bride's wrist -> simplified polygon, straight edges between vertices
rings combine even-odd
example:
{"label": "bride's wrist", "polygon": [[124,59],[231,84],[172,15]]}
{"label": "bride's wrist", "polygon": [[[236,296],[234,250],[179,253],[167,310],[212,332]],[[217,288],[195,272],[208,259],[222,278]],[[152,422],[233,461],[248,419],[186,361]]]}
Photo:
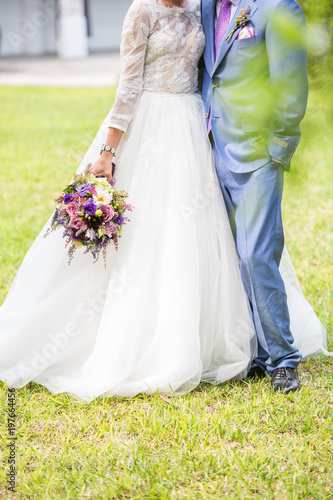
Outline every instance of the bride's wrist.
{"label": "bride's wrist", "polygon": [[102,152],[106,152],[108,153],[114,157],[116,157],[116,149],[113,147],[107,144],[108,145],[103,144],[101,148],[100,154],[104,153]]}
{"label": "bride's wrist", "polygon": [[114,156],[113,154],[107,151],[103,151],[100,156],[104,160],[106,160],[112,164],[112,163]]}

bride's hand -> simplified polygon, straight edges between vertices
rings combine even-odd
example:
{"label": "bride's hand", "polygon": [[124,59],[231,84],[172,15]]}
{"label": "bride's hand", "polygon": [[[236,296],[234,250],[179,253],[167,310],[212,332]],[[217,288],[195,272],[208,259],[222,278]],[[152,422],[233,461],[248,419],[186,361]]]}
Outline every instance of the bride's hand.
{"label": "bride's hand", "polygon": [[107,178],[107,179],[111,184],[112,176],[112,165],[113,155],[108,152],[103,152],[99,159],[91,166],[89,168],[89,172],[95,175],[95,176],[100,175],[101,175]]}

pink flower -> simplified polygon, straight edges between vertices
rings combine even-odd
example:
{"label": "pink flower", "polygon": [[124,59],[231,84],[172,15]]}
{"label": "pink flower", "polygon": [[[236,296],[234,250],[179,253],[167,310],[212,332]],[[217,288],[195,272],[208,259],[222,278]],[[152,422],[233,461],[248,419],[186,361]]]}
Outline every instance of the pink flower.
{"label": "pink flower", "polygon": [[79,217],[75,215],[72,217],[71,218],[70,225],[72,229],[77,230],[84,229],[87,227],[84,221]]}
{"label": "pink flower", "polygon": [[115,225],[112,221],[107,227],[107,233],[109,237],[116,234],[117,232],[117,228],[116,223]]}
{"label": "pink flower", "polygon": [[73,194],[73,201],[79,203],[81,199],[81,197],[78,193],[74,193],[76,194]]}
{"label": "pink flower", "polygon": [[66,211],[71,218],[74,216],[78,209],[78,203],[75,201],[71,202],[66,205]]}
{"label": "pink flower", "polygon": [[94,186],[92,185],[91,185],[90,190],[90,192],[93,196],[97,196],[97,192]]}
{"label": "pink flower", "polygon": [[113,208],[109,205],[105,205],[100,208],[103,213],[103,222],[106,223],[110,221],[111,221],[114,216],[114,212]]}

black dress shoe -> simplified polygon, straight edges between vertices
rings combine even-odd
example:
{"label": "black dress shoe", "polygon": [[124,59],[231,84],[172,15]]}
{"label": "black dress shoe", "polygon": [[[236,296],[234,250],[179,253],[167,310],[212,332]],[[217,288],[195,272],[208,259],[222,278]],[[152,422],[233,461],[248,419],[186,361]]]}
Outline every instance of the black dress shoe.
{"label": "black dress shoe", "polygon": [[252,379],[253,379],[256,377],[261,378],[265,377],[265,372],[257,363],[253,362],[247,374],[247,378]]}
{"label": "black dress shoe", "polygon": [[272,380],[271,384],[274,391],[277,392],[287,393],[296,391],[300,389],[301,385],[298,379],[297,369],[295,369],[284,367],[275,369],[272,373]]}

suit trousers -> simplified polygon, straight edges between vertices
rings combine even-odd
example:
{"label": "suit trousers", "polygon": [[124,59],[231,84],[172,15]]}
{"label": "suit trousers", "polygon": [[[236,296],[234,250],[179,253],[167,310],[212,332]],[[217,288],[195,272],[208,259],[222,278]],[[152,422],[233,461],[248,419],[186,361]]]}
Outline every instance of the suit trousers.
{"label": "suit trousers", "polygon": [[217,148],[212,140],[213,154],[216,170],[226,205],[240,260],[240,267],[243,284],[251,305],[254,323],[258,339],[258,356],[255,361],[261,367],[269,373],[279,367],[296,368],[302,357],[301,353],[292,345],[294,340],[290,329],[290,321],[285,288],[283,280],[279,271],[279,265],[284,245],[284,235],[281,208],[284,174],[283,167],[271,162],[252,172],[246,173],[233,173],[223,162]]}

